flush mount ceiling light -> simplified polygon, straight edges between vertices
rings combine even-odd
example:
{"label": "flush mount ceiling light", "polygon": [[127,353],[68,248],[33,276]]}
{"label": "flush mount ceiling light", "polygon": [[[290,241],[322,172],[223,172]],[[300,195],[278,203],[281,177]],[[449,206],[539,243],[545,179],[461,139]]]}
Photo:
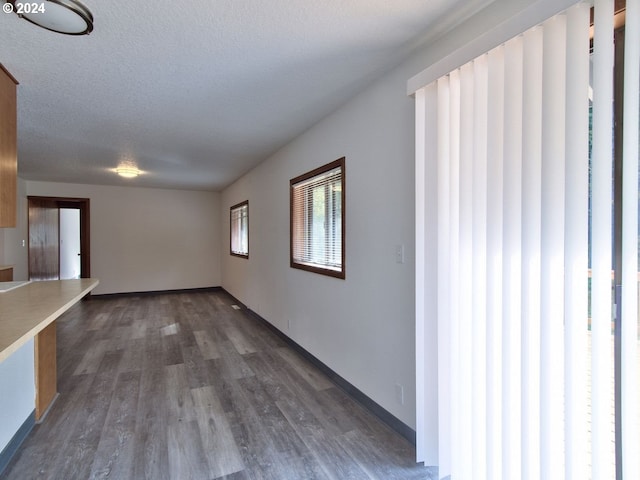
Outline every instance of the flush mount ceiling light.
{"label": "flush mount ceiling light", "polygon": [[121,165],[121,166],[116,167],[115,172],[119,175],[126,178],[133,178],[138,176],[141,172],[137,167],[130,165]]}
{"label": "flush mount ceiling light", "polygon": [[[71,35],[80,35],[89,34],[93,29],[93,16],[89,9],[77,0],[53,0],[34,2],[30,2],[15,0],[5,1],[4,11],[7,12],[13,11],[20,17],[36,25],[48,30],[59,33]],[[12,9],[7,8],[8,5],[13,5]]]}

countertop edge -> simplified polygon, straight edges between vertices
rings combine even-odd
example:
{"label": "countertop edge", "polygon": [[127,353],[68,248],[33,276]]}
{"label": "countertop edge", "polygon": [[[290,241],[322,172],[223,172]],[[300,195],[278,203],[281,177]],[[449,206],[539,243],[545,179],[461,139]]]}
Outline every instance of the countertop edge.
{"label": "countertop edge", "polygon": [[68,310],[90,292],[99,284],[99,280],[93,278],[94,282],[88,286],[62,306],[47,316],[33,328],[27,331],[10,345],[0,352],[0,362],[4,361],[32,338],[33,338],[61,315]]}

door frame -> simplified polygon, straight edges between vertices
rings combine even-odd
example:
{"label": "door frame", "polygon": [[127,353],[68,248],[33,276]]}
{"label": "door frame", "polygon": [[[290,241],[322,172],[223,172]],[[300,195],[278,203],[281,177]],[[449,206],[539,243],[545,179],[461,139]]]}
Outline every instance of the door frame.
{"label": "door frame", "polygon": [[[55,202],[58,208],[71,208],[80,210],[80,254],[81,259],[80,264],[80,278],[91,278],[90,257],[90,198],[84,198],[57,197],[41,196],[28,196],[27,199],[42,200]],[[28,222],[28,230],[31,226],[29,220]],[[29,272],[29,277],[31,276],[31,272]]]}

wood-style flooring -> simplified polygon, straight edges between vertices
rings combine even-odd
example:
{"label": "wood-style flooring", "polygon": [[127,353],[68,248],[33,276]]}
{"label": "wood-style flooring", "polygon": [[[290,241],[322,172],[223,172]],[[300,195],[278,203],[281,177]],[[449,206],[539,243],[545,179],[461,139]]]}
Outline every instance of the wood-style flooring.
{"label": "wood-style flooring", "polygon": [[0,479],[183,479],[272,480],[325,479],[436,479],[436,470],[415,464],[415,448],[372,415],[246,311],[232,308],[234,299],[221,290],[196,292],[94,299],[81,302],[57,320],[59,397],[42,424],[36,426]]}

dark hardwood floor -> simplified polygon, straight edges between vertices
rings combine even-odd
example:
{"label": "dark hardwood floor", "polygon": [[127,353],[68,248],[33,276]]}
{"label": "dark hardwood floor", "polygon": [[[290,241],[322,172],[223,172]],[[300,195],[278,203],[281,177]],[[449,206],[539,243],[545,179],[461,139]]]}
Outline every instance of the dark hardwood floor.
{"label": "dark hardwood floor", "polygon": [[436,470],[415,464],[415,448],[353,400],[257,320],[242,310],[232,309],[233,299],[222,291],[200,292],[98,299],[81,302],[58,320],[58,378],[60,395],[43,423],[35,427],[1,478],[5,480],[46,479],[225,479],[230,480],[283,479],[436,479]]}

